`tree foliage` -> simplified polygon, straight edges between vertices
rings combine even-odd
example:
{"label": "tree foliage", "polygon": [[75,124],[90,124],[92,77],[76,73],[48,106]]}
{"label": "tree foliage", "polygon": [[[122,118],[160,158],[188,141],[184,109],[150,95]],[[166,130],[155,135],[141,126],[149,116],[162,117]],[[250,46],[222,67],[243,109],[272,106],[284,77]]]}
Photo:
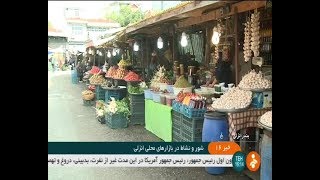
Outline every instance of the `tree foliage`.
{"label": "tree foliage", "polygon": [[128,24],[137,22],[143,19],[144,17],[144,13],[139,9],[134,9],[129,5],[120,5],[120,9],[119,11],[115,11],[108,15],[107,14],[107,18],[109,18],[117,22],[123,27],[127,26]]}

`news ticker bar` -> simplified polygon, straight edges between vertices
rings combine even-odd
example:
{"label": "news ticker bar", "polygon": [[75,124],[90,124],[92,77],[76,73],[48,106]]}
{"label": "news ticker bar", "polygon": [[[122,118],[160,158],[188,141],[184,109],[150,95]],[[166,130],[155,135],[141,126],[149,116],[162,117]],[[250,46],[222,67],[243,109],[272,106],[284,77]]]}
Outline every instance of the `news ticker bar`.
{"label": "news ticker bar", "polygon": [[175,142],[171,143],[165,142],[48,142],[48,154],[201,154],[224,155],[232,155],[237,152],[242,150],[237,143],[228,141],[222,141],[220,142]]}
{"label": "news ticker bar", "polygon": [[209,154],[208,148],[209,142],[48,142],[48,154]]}
{"label": "news ticker bar", "polygon": [[68,167],[132,167],[233,167],[232,163],[232,159],[233,155],[190,155],[186,154],[182,155],[154,154],[149,154],[145,155],[141,154],[134,155],[112,154],[107,155],[105,154],[93,154],[87,155],[81,154],[73,155],[67,154],[69,155],[54,154],[56,155],[48,154],[48,166],[55,167],[59,166]]}

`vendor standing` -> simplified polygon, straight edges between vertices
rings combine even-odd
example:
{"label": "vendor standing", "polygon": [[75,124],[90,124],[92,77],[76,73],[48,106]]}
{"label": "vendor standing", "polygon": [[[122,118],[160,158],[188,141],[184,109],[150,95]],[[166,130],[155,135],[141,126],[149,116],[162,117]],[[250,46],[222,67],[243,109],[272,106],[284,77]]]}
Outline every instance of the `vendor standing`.
{"label": "vendor standing", "polygon": [[222,54],[223,53],[219,52],[219,58],[216,65],[215,70],[215,76],[211,80],[206,83],[206,86],[213,87],[214,87],[215,84],[218,84],[224,82],[226,87],[229,83],[232,83],[232,76],[231,65],[231,61],[223,61],[222,58]]}

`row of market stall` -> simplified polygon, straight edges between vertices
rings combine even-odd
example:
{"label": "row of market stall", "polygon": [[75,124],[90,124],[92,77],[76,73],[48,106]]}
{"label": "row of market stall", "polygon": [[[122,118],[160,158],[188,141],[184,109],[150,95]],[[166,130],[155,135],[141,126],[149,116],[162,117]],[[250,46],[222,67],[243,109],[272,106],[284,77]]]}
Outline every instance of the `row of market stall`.
{"label": "row of market stall", "polygon": [[[261,156],[261,179],[271,179],[272,117],[272,30],[272,22],[271,5],[265,1],[221,1],[217,2],[197,1],[184,3],[163,13],[127,27],[111,41],[97,47],[89,47],[90,51],[98,49],[104,52],[108,66],[100,67],[93,65],[92,69],[85,74],[84,79],[88,85],[88,90],[84,91],[82,95],[84,105],[95,106],[98,121],[112,128],[125,128],[131,125],[143,125],[146,129],[166,142],[193,142],[234,141],[240,144],[242,151],[256,150]],[[205,168],[209,174],[220,174],[224,172],[225,168]],[[120,61],[113,61],[117,54]]]}

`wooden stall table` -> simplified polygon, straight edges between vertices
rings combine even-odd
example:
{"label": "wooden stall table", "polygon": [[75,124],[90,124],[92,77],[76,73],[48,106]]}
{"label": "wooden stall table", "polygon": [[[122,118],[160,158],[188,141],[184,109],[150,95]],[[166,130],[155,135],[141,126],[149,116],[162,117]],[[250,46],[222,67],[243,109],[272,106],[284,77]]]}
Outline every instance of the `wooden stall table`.
{"label": "wooden stall table", "polygon": [[[229,135],[230,141],[234,141],[236,139],[237,135],[237,131],[240,130],[242,135],[245,134],[245,129],[251,127],[255,127],[256,129],[256,133],[255,138],[256,142],[255,144],[255,148],[256,152],[258,150],[259,140],[260,132],[259,134],[258,122],[258,118],[262,115],[268,111],[272,110],[272,108],[268,108],[260,109],[249,108],[248,110],[242,112],[232,113],[228,113],[229,131]],[[242,150],[245,148],[245,141],[240,140],[240,144]]]}
{"label": "wooden stall table", "polygon": [[172,117],[171,112],[172,114],[172,108],[168,106],[157,103],[152,100],[146,99],[145,100],[145,128],[166,142],[172,142]]}

